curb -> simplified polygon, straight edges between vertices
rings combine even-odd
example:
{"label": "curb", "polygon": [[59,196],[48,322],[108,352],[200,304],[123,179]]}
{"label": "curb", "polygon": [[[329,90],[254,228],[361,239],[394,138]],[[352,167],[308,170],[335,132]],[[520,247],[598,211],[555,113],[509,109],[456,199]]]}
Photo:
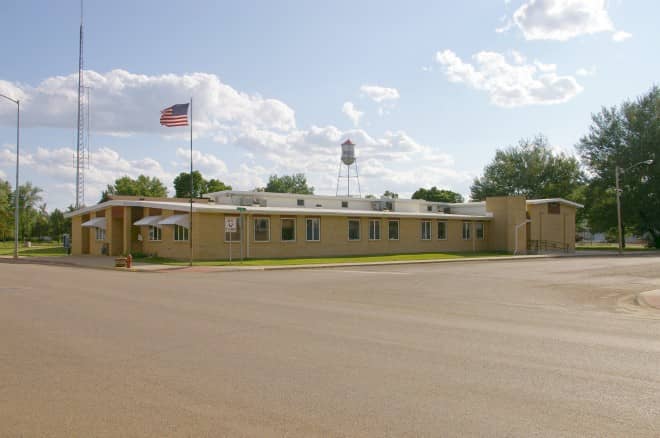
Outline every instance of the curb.
{"label": "curb", "polygon": [[[657,253],[626,254],[622,257],[617,254],[599,254],[574,252],[574,253],[562,253],[531,255],[487,257],[472,257],[448,259],[412,260],[393,261],[363,262],[330,263],[295,265],[263,266],[192,266],[193,269],[197,268],[199,273],[216,273],[246,271],[264,271],[338,268],[401,265],[424,264],[455,263],[489,262],[510,261],[515,260],[520,261],[542,259],[552,259],[569,257],[608,258],[657,256]],[[159,268],[145,269],[135,265],[130,269],[111,266],[96,266],[79,264],[62,260],[34,259],[25,257],[17,260],[10,257],[0,257],[0,263],[36,264],[91,269],[113,270],[123,272],[130,272],[160,274],[172,271],[184,271],[190,269],[190,266],[170,265],[163,265]],[[154,265],[145,264],[149,267]]]}

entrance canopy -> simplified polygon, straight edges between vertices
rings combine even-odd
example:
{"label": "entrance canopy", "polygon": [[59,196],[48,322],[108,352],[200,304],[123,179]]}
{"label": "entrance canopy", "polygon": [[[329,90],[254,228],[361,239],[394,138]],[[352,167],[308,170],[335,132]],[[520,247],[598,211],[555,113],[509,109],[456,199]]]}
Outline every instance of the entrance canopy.
{"label": "entrance canopy", "polygon": [[190,227],[190,214],[180,214],[176,215],[169,216],[162,220],[157,224],[161,225],[179,225],[188,228]]}
{"label": "entrance canopy", "polygon": [[96,217],[98,218],[93,218],[88,221],[81,224],[82,227],[91,227],[100,228],[105,230],[106,228],[106,218],[104,217]]}
{"label": "entrance canopy", "polygon": [[159,215],[155,216],[147,216],[133,223],[134,226],[159,226],[159,222],[164,219],[165,216]]}

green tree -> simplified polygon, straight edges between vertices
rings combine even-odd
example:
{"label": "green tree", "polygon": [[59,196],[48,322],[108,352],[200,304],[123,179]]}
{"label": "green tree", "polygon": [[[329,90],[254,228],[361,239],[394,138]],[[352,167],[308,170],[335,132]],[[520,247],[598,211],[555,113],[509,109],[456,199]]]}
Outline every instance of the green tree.
{"label": "green tree", "polygon": [[439,189],[435,186],[434,186],[429,189],[421,188],[414,192],[411,199],[420,199],[432,202],[439,202],[460,203],[464,202],[464,198],[458,193],[449,190]]}
{"label": "green tree", "polygon": [[[31,237],[32,235],[33,228],[40,214],[40,210],[39,206],[42,201],[41,193],[44,191],[40,188],[32,185],[30,181],[25,184],[19,186],[19,236],[24,240]],[[14,200],[13,202],[13,195],[11,203],[12,207],[11,211],[13,216],[13,210]]]}
{"label": "green tree", "polygon": [[305,175],[301,173],[291,175],[284,175],[279,178],[276,174],[270,176],[267,186],[265,188],[265,192],[285,193],[308,194],[313,194],[315,188],[307,186],[307,181]]}
{"label": "green tree", "polygon": [[[617,226],[615,182],[615,167],[626,170],[620,177],[622,209],[625,228],[639,234],[648,234],[652,245],[660,248],[660,157],[660,88],[655,86],[636,100],[624,102],[618,107],[602,108],[600,112],[592,115],[592,123],[587,134],[580,139],[577,148],[591,176],[585,197],[585,205],[590,226],[595,231],[606,231]],[[635,166],[636,164],[651,159],[655,160],[653,164]]]}
{"label": "green tree", "polygon": [[489,196],[502,196],[521,195],[527,198],[550,198],[559,197],[573,200],[577,189],[584,184],[584,175],[576,158],[562,154],[556,154],[552,152],[545,137],[540,135],[531,140],[522,139],[517,146],[497,151],[494,160],[486,166],[482,177],[475,179],[471,189],[471,199],[477,201],[483,200]]}
{"label": "green tree", "polygon": [[221,181],[217,179],[211,179],[206,182],[206,186],[204,192],[205,193],[210,193],[228,190],[232,190],[232,186],[228,185],[226,185]]}
{"label": "green tree", "polygon": [[[217,179],[206,180],[199,171],[193,171],[193,197],[198,198],[203,194],[232,189],[231,185],[226,185],[221,181]],[[175,197],[186,198],[190,197],[190,173],[182,172],[174,179]]]}
{"label": "green tree", "polygon": [[[178,198],[190,198],[191,188],[190,173],[185,172],[181,172],[174,180],[173,182],[175,190],[175,196]],[[206,182],[199,171],[193,171],[193,180],[192,197],[199,198],[204,190]]]}
{"label": "green tree", "polygon": [[66,227],[66,220],[62,211],[57,208],[51,212],[48,218],[48,225],[49,235],[55,239],[60,241],[62,234],[69,232]]}
{"label": "green tree", "polygon": [[149,177],[144,175],[140,175],[135,179],[126,176],[116,179],[113,185],[108,185],[106,190],[102,194],[102,198],[100,202],[104,202],[108,200],[110,195],[142,196],[149,197],[167,197],[167,190],[165,185],[156,177]]}
{"label": "green tree", "polygon": [[45,203],[38,206],[32,227],[32,231],[30,235],[33,237],[37,237],[40,241],[44,237],[49,236],[48,217],[47,207]]}
{"label": "green tree", "polygon": [[398,199],[399,195],[397,193],[387,190],[383,193],[383,197],[385,198],[394,199]]}
{"label": "green tree", "polygon": [[8,240],[13,234],[14,219],[13,214],[13,207],[11,206],[12,194],[12,189],[10,183],[7,181],[0,180],[0,240]]}

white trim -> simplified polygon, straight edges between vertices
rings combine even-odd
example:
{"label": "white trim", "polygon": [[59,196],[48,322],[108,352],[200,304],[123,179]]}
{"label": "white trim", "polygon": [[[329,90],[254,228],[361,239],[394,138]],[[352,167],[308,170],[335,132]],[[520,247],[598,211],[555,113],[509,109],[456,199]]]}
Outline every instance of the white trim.
{"label": "white trim", "polygon": [[[369,228],[368,240],[371,241],[380,241],[382,236],[382,221],[379,217],[379,219],[370,219],[368,220]],[[371,234],[372,228],[372,223],[378,223],[378,237],[376,238],[372,238]]]}
{"label": "white trim", "polygon": [[[321,218],[317,216],[313,217],[305,217],[305,241],[308,242],[320,242],[321,240]],[[307,222],[310,221],[314,221],[314,220],[318,221],[318,239],[314,240],[307,239]],[[313,225],[312,227],[312,236],[313,234]]]}
{"label": "white trim", "polygon": [[[430,220],[421,220],[420,223],[420,240],[425,241],[431,241],[432,239],[432,221]],[[428,238],[424,238],[424,225],[428,223],[429,225],[429,234]]]}
{"label": "white trim", "polygon": [[[310,216],[319,217],[323,216],[362,217],[377,217],[386,218],[390,217],[401,218],[470,220],[475,219],[486,221],[492,220],[492,214],[480,215],[451,214],[441,213],[388,211],[337,209],[289,207],[264,207],[246,206],[244,214],[302,216]],[[125,200],[112,200],[100,204],[65,213],[66,218],[106,209],[110,207],[146,207],[173,211],[178,214],[182,214],[187,205],[180,202]],[[237,214],[237,206],[226,204],[193,204],[193,212],[199,212],[223,214]]]}
{"label": "white trim", "polygon": [[574,202],[561,198],[547,198],[545,199],[541,199],[527,200],[526,203],[530,205],[534,205],[552,203],[558,203],[567,205],[572,206],[578,208],[584,208],[584,205]]}
{"label": "white trim", "polygon": [[[173,230],[173,240],[176,242],[188,242],[190,238],[190,228],[183,225],[175,223],[171,224],[174,225]],[[181,228],[182,229],[186,231],[181,233],[186,235],[186,239],[177,239],[177,227]]]}

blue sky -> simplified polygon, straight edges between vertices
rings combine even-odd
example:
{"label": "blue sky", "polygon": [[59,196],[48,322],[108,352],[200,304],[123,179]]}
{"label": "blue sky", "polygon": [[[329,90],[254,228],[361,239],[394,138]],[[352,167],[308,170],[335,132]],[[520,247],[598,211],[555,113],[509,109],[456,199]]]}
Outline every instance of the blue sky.
{"label": "blue sky", "polygon": [[[587,132],[591,113],[645,93],[658,79],[660,63],[656,55],[660,32],[653,18],[660,15],[658,1],[543,0],[443,2],[439,1],[256,1],[234,2],[206,1],[173,2],[165,1],[85,2],[85,82],[91,86],[91,166],[86,172],[86,203],[96,203],[104,186],[120,176],[144,174],[159,177],[171,188],[173,176],[186,169],[188,141],[186,128],[162,128],[158,123],[160,109],[194,97],[195,165],[207,178],[214,177],[243,190],[265,185],[269,175],[303,172],[319,194],[334,194],[341,142],[349,136],[356,144],[363,194],[392,190],[406,197],[419,187],[435,185],[468,194],[471,181],[493,157],[496,149],[517,143],[518,139],[544,133],[556,150],[572,153],[574,144]],[[43,188],[49,208],[64,207],[74,201],[75,90],[79,16],[79,2],[11,1],[3,3],[0,76],[0,92],[22,100],[21,182],[29,180]],[[0,177],[14,181],[15,106],[0,101]]]}

